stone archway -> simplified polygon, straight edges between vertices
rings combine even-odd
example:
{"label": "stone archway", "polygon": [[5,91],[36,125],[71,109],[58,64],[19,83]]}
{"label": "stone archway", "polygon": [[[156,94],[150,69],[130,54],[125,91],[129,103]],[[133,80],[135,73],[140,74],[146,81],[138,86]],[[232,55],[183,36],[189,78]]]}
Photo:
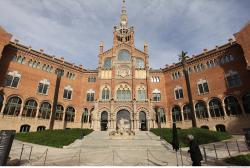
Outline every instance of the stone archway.
{"label": "stone archway", "polygon": [[146,113],[144,111],[140,111],[139,116],[139,120],[140,124],[139,127],[141,131],[147,131],[148,130],[147,125],[147,120]]}
{"label": "stone archway", "polygon": [[101,131],[107,131],[108,127],[108,112],[107,111],[103,111],[101,114],[101,122],[100,123]]}
{"label": "stone archway", "polygon": [[131,125],[130,112],[128,110],[124,109],[120,110],[119,110],[116,115],[116,129],[122,129],[131,130]]}

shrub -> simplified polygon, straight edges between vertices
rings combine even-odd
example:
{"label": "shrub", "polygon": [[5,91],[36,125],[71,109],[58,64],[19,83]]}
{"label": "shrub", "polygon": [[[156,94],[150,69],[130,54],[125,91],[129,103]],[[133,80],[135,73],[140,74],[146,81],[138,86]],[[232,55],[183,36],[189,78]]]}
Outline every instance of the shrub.
{"label": "shrub", "polygon": [[87,135],[93,131],[92,129],[80,129],[76,128],[78,129],[74,129],[54,130],[46,130],[38,132],[21,133],[17,133],[15,137],[18,140],[22,141],[36,144],[49,146],[61,148],[72,143],[77,139],[81,138],[81,134],[85,135],[83,136]]}
{"label": "shrub", "polygon": [[[192,134],[196,139],[198,143],[199,144],[203,144],[215,142],[231,138],[232,137],[229,133],[223,132],[217,132],[204,129],[200,128],[192,128],[188,129],[179,129],[177,130],[179,142],[181,147],[185,147],[188,146],[188,142],[186,138],[186,137],[188,134]],[[168,128],[163,128],[162,127],[163,137],[167,142],[171,143],[172,139],[172,129]],[[156,129],[150,129],[150,131],[159,136],[160,136],[160,129],[158,128],[154,128]]]}
{"label": "shrub", "polygon": [[242,166],[250,166],[250,154],[245,154],[247,155],[240,155],[233,157],[225,159],[226,162],[232,164]]}

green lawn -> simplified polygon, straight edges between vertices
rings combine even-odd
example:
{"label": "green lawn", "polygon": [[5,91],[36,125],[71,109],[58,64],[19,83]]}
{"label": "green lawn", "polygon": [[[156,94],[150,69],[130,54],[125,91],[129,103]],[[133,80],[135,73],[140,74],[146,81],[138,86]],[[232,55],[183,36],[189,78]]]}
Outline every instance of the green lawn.
{"label": "green lawn", "polygon": [[250,154],[245,154],[247,155],[240,155],[233,157],[225,159],[225,162],[239,166],[250,166]]}
{"label": "green lawn", "polygon": [[[76,128],[78,129],[74,129],[54,130],[46,130],[38,132],[21,133],[17,133],[15,137],[15,139],[26,142],[42,145],[50,146],[55,147],[62,148],[62,147],[70,144],[81,137],[81,129]],[[92,129],[82,129],[84,137],[86,135],[87,135],[93,131]]]}
{"label": "green lawn", "polygon": [[[206,129],[198,128],[192,128],[188,129],[178,129],[178,133],[179,141],[181,147],[186,147],[188,146],[188,142],[186,138],[187,135],[190,134],[194,135],[194,136],[197,140],[199,144],[203,144],[215,142],[227,139],[230,139],[232,136],[228,133],[224,132],[220,132],[210,131]],[[164,138],[167,142],[171,143],[172,139],[172,129],[168,128],[162,128],[163,136]],[[156,128],[157,129],[150,129],[150,131],[159,136],[160,136],[160,129]]]}

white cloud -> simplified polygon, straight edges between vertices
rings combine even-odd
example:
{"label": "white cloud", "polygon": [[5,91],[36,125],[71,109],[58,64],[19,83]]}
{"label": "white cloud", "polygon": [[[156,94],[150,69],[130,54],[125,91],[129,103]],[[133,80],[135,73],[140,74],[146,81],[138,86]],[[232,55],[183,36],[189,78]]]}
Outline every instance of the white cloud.
{"label": "white cloud", "polygon": [[[85,0],[20,0],[0,0],[0,23],[6,30],[14,35],[14,38],[19,38],[21,42],[27,45],[32,45],[34,49],[44,48],[46,53],[61,57],[62,55],[66,60],[79,64],[83,64],[85,67],[95,69],[97,65],[98,46],[100,41],[104,41],[105,49],[112,47],[113,26],[118,23],[121,9],[121,1],[115,0],[93,0],[89,1]],[[237,0],[221,0],[219,1],[213,0],[127,0],[127,8],[129,19],[129,24],[135,27],[135,37],[136,46],[142,49],[144,41],[149,42],[150,63],[153,68],[164,67],[165,64],[170,64],[178,60],[177,55],[183,50],[187,51],[191,54],[197,54],[204,48],[210,48],[216,45],[225,43],[227,39],[240,29],[250,18],[249,14],[250,8],[250,2],[247,0],[235,1]]]}

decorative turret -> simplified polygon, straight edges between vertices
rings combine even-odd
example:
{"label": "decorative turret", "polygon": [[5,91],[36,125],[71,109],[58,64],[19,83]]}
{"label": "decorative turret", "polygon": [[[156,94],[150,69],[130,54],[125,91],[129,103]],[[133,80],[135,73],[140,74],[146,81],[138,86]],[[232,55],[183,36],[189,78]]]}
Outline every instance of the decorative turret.
{"label": "decorative turret", "polygon": [[101,40],[99,47],[99,53],[102,54],[103,52],[103,47],[104,49],[103,44],[103,42]]}
{"label": "decorative turret", "polygon": [[115,26],[114,29],[114,42],[113,40],[114,46],[115,46],[122,43],[126,43],[130,45],[134,45],[134,32],[133,27],[129,27],[128,24],[128,18],[126,9],[125,4],[125,0],[123,0],[122,11],[121,10],[120,21],[119,26]]}
{"label": "decorative turret", "polygon": [[125,0],[123,0],[122,12],[120,18],[120,27],[122,27],[127,28],[128,24],[128,19],[126,11],[125,2]]}
{"label": "decorative turret", "polygon": [[146,41],[144,44],[144,52],[147,53],[148,53],[148,45]]}

